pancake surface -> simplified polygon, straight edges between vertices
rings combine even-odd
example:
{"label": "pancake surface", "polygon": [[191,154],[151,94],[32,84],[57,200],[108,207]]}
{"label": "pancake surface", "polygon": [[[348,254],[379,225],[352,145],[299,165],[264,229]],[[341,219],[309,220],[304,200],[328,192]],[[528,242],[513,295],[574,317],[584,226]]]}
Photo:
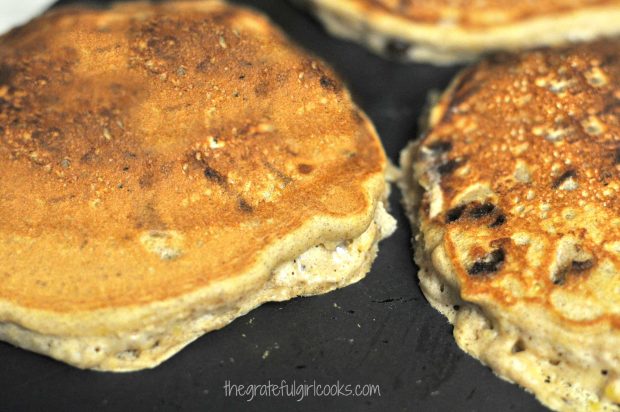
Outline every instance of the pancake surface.
{"label": "pancake surface", "polygon": [[80,367],[107,370],[132,370],[156,365],[208,330],[219,328],[263,302],[325,292],[363,278],[375,256],[378,241],[393,230],[394,221],[383,209],[385,156],[374,129],[330,68],[295,47],[260,14],[214,1],[120,4],[108,9],[66,8],[56,10],[0,38],[0,206],[0,338]]}
{"label": "pancake surface", "polygon": [[310,8],[332,34],[362,43],[372,50],[389,58],[445,64],[472,60],[483,53],[496,50],[515,50],[545,45],[557,45],[571,41],[592,39],[596,37],[620,34],[620,28],[616,23],[620,18],[620,1],[615,0],[432,0],[292,0]]}
{"label": "pancake surface", "polygon": [[558,49],[544,49],[516,55],[500,55],[464,70],[431,111],[428,129],[419,143],[403,151],[404,186],[410,217],[417,228],[415,260],[420,267],[420,286],[430,302],[454,324],[454,335],[460,347],[489,366],[501,377],[519,383],[552,409],[565,411],[620,410],[620,156],[620,42],[610,40]]}

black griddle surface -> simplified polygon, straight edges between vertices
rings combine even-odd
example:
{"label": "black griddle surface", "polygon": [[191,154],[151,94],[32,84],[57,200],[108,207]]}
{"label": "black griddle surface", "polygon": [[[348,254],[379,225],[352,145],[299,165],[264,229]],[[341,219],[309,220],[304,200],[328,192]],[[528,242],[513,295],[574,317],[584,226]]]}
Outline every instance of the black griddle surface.
{"label": "black griddle surface", "polygon": [[[443,316],[431,308],[419,290],[410,247],[410,229],[400,204],[400,193],[394,189],[391,199],[392,213],[398,218],[399,228],[393,236],[381,243],[379,255],[367,277],[355,285],[321,296],[295,299],[288,302],[266,304],[222,329],[203,336],[157,368],[140,372],[120,374],[83,371],[0,342],[0,411],[176,411],[248,410],[429,411],[437,412],[482,411],[545,411],[535,399],[517,386],[498,379],[490,370],[462,352],[453,341],[452,328]],[[417,132],[417,123],[429,91],[445,88],[459,68],[442,68],[418,64],[400,64],[386,61],[353,44],[335,39],[326,34],[317,22],[285,1],[265,0],[236,1],[247,4],[265,12],[297,42],[332,65],[349,86],[355,99],[375,123],[390,159],[397,164],[399,152]],[[333,384],[380,384],[381,397],[310,397],[297,402],[295,398],[259,397],[248,403],[247,398],[225,397],[223,387],[226,380],[238,384],[255,384],[287,382]],[[106,1],[90,2],[94,6],[105,6]],[[59,4],[77,3],[61,0]]]}

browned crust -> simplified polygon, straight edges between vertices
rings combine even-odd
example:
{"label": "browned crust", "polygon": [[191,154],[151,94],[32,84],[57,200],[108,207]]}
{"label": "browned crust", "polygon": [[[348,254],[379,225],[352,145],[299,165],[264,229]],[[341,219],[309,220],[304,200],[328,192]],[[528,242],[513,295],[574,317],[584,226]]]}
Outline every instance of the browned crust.
{"label": "browned crust", "polygon": [[540,1],[482,0],[377,0],[346,0],[359,7],[365,8],[368,12],[375,12],[386,13],[420,23],[426,24],[449,23],[475,30],[506,24],[514,23],[536,17],[560,15],[576,11],[585,8],[607,7],[620,4],[618,0],[548,0]]}
{"label": "browned crust", "polygon": [[[465,71],[444,96],[433,112],[430,131],[422,140],[418,158],[427,171],[419,180],[427,189],[420,208],[421,219],[429,226],[441,226],[445,232],[441,241],[458,277],[459,288],[463,299],[483,305],[496,305],[507,309],[523,305],[542,308],[567,327],[594,327],[598,330],[620,329],[617,294],[620,259],[620,201],[617,193],[620,188],[620,111],[620,64],[620,42],[610,40],[558,49],[544,49],[518,55],[505,55],[486,60]],[[492,189],[486,199],[463,203],[459,197],[469,188],[481,183]],[[432,196],[429,190],[433,179],[439,179],[443,206],[440,213],[430,217]],[[515,236],[518,232],[526,234],[533,242],[520,244]],[[562,267],[562,253],[576,256],[567,267]],[[578,313],[562,309],[561,301],[579,307]],[[559,252],[567,238],[576,244],[564,252]],[[527,179],[519,175],[519,164],[527,168]],[[541,249],[534,254],[534,244]]]}
{"label": "browned crust", "polygon": [[[297,49],[263,17],[253,12],[211,1],[150,5],[141,3],[115,6],[106,11],[81,8],[60,8],[0,38],[0,180],[4,183],[0,198],[0,298],[24,307],[66,312],[148,303],[174,297],[240,274],[259,263],[261,251],[317,218],[347,221],[350,225],[315,227],[276,258],[285,261],[319,241],[356,237],[366,228],[383,187],[384,153],[372,126],[351,101],[348,93],[330,67]],[[165,259],[144,247],[140,239],[149,235],[173,244]]]}

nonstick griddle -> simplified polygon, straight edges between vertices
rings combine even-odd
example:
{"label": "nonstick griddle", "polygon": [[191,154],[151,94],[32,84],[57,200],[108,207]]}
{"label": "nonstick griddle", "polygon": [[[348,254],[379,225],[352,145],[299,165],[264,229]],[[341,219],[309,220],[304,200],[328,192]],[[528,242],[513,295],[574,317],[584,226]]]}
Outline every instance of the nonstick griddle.
{"label": "nonstick griddle", "polygon": [[[226,410],[373,411],[545,411],[543,407],[525,391],[498,378],[487,368],[461,351],[453,341],[452,328],[443,316],[430,307],[419,290],[410,247],[410,227],[400,204],[400,193],[395,189],[390,198],[392,210],[399,223],[398,232],[381,244],[379,255],[367,277],[355,285],[321,296],[295,299],[288,302],[266,304],[218,331],[207,334],[155,369],[123,374],[83,371],[0,342],[0,411],[156,411],[181,410],[204,411]],[[309,16],[282,0],[246,0],[236,2],[250,5],[266,13],[297,42],[332,65],[349,86],[356,101],[374,121],[390,158],[397,164],[400,150],[417,134],[417,124],[429,91],[444,89],[459,67],[440,68],[429,65],[390,63],[353,44],[332,38]],[[290,383],[351,384],[379,384],[381,395],[369,397],[309,397],[301,401],[287,397],[234,398],[224,396],[225,381],[238,384],[279,383],[283,380]],[[108,1],[88,1],[94,7],[105,7]],[[79,2],[61,0],[57,5]]]}

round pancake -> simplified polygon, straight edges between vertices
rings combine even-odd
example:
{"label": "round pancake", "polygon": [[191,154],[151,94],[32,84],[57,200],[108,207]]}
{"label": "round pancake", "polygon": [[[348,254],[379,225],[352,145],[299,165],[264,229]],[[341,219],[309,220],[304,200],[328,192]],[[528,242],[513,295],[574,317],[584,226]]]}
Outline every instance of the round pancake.
{"label": "round pancake", "polygon": [[498,55],[463,71],[430,112],[429,128],[420,141],[403,152],[406,200],[417,233],[415,258],[420,268],[420,286],[430,302],[454,324],[454,335],[461,348],[490,366],[502,378],[519,383],[552,409],[564,411],[620,410],[620,161],[620,41],[610,40],[558,49],[544,49],[516,55]]}
{"label": "round pancake", "polygon": [[619,0],[445,0],[293,0],[312,10],[332,34],[359,42],[381,55],[398,60],[429,62],[437,64],[449,64],[472,60],[483,53],[496,50],[514,50],[546,45],[558,45],[569,41],[586,40],[619,34],[620,6]]}
{"label": "round pancake", "polygon": [[118,4],[108,9],[60,8],[0,38],[0,227],[0,338],[80,367],[107,370],[132,370],[156,365],[205,332],[223,326],[263,302],[325,292],[363,278],[375,256],[377,242],[393,230],[393,220],[383,209],[385,156],[373,127],[351,100],[347,90],[329,67],[294,46],[260,14],[214,1]]}

